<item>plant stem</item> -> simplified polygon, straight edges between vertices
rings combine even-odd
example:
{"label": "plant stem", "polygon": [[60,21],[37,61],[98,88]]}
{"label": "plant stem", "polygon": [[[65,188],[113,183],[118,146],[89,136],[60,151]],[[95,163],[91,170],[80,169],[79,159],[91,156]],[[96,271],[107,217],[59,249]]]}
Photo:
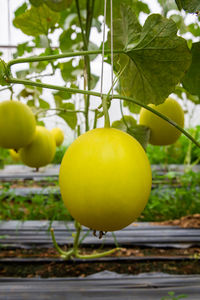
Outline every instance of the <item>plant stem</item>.
{"label": "plant stem", "polygon": [[116,248],[112,249],[108,251],[103,252],[89,255],[82,255],[77,253],[76,257],[82,259],[92,259],[104,257],[112,254],[116,252],[117,251],[121,250],[121,248]]}
{"label": "plant stem", "polygon": [[110,120],[108,111],[107,102],[108,97],[106,96],[102,96],[102,103],[104,115],[105,120],[104,127],[106,128],[110,128]]}
{"label": "plant stem", "polygon": [[54,246],[59,253],[59,254],[64,255],[66,255],[67,252],[63,251],[58,245],[56,241],[54,231],[52,227],[50,230],[52,239]]}
{"label": "plant stem", "polygon": [[84,45],[85,51],[87,47],[87,45],[86,34],[85,34],[83,25],[81,17],[79,2],[79,0],[76,0],[76,8],[78,16],[80,28],[81,28],[81,33]]}
{"label": "plant stem", "polygon": [[[20,58],[11,60],[7,63],[7,67],[9,68],[13,65],[21,63],[25,63],[43,61],[55,60],[57,59],[73,57],[80,56],[92,55],[96,54],[100,54],[103,52],[100,50],[93,50],[89,51],[83,51],[71,52],[60,54],[51,55],[43,56],[35,56],[24,58]],[[127,52],[124,50],[114,50],[114,52],[112,53],[118,54],[122,53],[124,54]],[[110,50],[105,50],[105,54],[110,54]]]}
{"label": "plant stem", "polygon": [[98,110],[96,109],[94,113],[94,119],[93,128],[94,130],[97,126],[97,122]]}
{"label": "plant stem", "polygon": [[[73,88],[69,88],[53,85],[37,82],[35,82],[27,80],[22,80],[10,77],[6,79],[8,83],[20,84],[34,86],[56,90],[65,91],[71,93],[76,93],[90,95],[98,97],[104,96],[103,97],[107,98],[109,97],[105,94],[101,95],[100,93],[91,91],[87,91]],[[124,100],[128,101],[145,108],[166,121],[176,128],[180,131],[193,142],[196,146],[200,148],[200,143],[195,140],[190,134],[177,124],[164,115],[157,111],[151,108],[151,107],[133,99],[133,98],[120,95],[113,95],[112,99],[120,100]],[[108,98],[111,99],[111,97]]]}
{"label": "plant stem", "polygon": [[49,108],[51,109],[47,108],[49,109],[42,109],[36,112],[35,115],[36,116],[37,116],[45,112],[50,111],[55,111],[67,113],[81,113],[85,114],[85,111],[81,110],[70,110],[62,108]]}
{"label": "plant stem", "polygon": [[[76,5],[79,22],[81,30],[82,37],[83,41],[84,47],[83,47],[85,51],[88,51],[89,37],[88,31],[90,33],[91,25],[89,21],[88,22],[88,18],[92,17],[91,14],[90,9],[89,0],[87,0],[87,14],[86,27],[86,31],[84,31],[84,29],[81,17],[80,11],[79,0],[76,0]],[[91,88],[91,75],[90,60],[89,55],[85,55],[84,59],[86,72],[86,75],[84,79],[84,88],[90,90]],[[85,131],[88,131],[89,129],[89,111],[90,99],[90,95],[85,95]]]}

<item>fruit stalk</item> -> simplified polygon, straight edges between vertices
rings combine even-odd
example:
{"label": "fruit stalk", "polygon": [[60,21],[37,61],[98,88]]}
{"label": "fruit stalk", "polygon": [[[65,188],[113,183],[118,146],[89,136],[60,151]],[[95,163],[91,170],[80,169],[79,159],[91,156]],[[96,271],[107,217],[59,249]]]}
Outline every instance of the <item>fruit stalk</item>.
{"label": "fruit stalk", "polygon": [[105,121],[104,126],[106,128],[110,128],[110,120],[108,110],[107,104],[108,98],[107,96],[102,96],[102,104],[104,116]]}

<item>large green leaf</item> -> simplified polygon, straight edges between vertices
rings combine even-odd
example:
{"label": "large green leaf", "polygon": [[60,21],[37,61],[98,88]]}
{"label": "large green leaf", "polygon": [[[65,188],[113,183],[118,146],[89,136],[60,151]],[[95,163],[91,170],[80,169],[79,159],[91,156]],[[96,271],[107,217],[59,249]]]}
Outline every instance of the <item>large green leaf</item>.
{"label": "large green leaf", "polygon": [[182,82],[184,88],[188,91],[193,95],[198,95],[200,98],[200,42],[196,42],[198,43],[193,43],[191,51],[192,53],[192,62],[189,69],[185,75]]}
{"label": "large green leaf", "polygon": [[[127,7],[121,4],[120,9],[120,18],[115,19],[113,23],[113,45],[115,49],[127,49],[127,47],[134,43],[139,39],[141,31],[141,26],[138,21],[138,20],[130,7]],[[110,42],[111,36],[109,31],[108,36],[108,43],[110,46]]]}
{"label": "large green leaf", "polygon": [[41,5],[43,6],[35,7],[31,7],[30,9],[16,17],[13,21],[14,26],[15,26],[20,29],[24,33],[28,35],[35,36],[37,36],[43,34],[47,35],[49,30],[50,29],[55,26],[55,25],[59,20],[59,14],[49,9],[46,5]]}
{"label": "large green leaf", "polygon": [[183,9],[188,12],[192,13],[199,12],[200,10],[200,1],[198,0],[175,0],[177,5],[180,10]]}
{"label": "large green leaf", "polygon": [[[126,52],[128,56],[120,55],[120,61],[121,67],[124,71],[121,77],[121,85],[122,91],[126,96],[130,96],[141,102],[146,104],[153,103],[157,105],[163,103],[167,96],[172,93],[176,86],[180,81],[189,67],[191,62],[191,55],[186,42],[183,38],[177,36],[177,28],[174,22],[163,17],[157,14],[152,14],[147,19],[142,30],[139,41],[136,46]],[[121,22],[127,22],[123,18]]]}
{"label": "large green leaf", "polygon": [[[127,7],[131,7],[134,11],[137,16],[138,16],[140,12],[149,13],[150,13],[148,6],[148,5],[141,1],[137,0],[123,0],[123,4]],[[95,1],[94,14],[95,17],[99,17],[99,15],[104,15],[104,0],[98,0],[100,1]],[[122,1],[117,0],[113,0],[113,16],[115,19],[119,17],[120,17],[121,11],[120,12]],[[107,16],[106,20],[108,25],[110,25],[110,1],[107,1]],[[87,1],[82,0],[82,4]],[[83,7],[84,8],[87,6]]]}

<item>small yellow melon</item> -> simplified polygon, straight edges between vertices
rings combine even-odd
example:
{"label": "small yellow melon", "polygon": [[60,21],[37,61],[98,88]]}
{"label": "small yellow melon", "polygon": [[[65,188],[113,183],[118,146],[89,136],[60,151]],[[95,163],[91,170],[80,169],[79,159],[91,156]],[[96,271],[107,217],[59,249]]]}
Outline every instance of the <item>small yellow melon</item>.
{"label": "small yellow melon", "polygon": [[24,148],[20,149],[20,153],[21,159],[23,163],[31,167],[39,168],[48,164],[53,160],[55,154],[56,148],[55,140],[49,130],[42,126],[36,126],[36,133],[34,138],[32,142]]}
{"label": "small yellow melon", "polygon": [[64,139],[64,135],[63,131],[59,128],[55,127],[57,128],[53,128],[51,131],[52,135],[53,134],[56,144],[56,146],[59,146],[63,143]]}

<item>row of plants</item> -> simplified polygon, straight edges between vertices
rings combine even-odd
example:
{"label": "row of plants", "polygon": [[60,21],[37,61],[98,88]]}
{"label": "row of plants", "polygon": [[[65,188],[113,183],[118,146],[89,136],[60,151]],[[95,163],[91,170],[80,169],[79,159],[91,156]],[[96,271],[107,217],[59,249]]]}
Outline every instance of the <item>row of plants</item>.
{"label": "row of plants", "polygon": [[[156,188],[152,190],[148,203],[140,217],[136,220],[141,221],[162,221],[170,219],[178,219],[183,216],[190,215],[197,213],[200,213],[200,174],[191,171],[182,175],[170,172],[163,176],[159,175],[154,175]],[[10,184],[6,183],[2,187],[2,192],[0,196],[0,220],[52,220],[50,221],[57,220],[69,221],[73,220],[63,202],[59,193],[51,193],[48,195],[39,194],[27,196],[18,196],[13,193],[8,193],[10,188]],[[173,186],[174,181],[180,185],[178,186]],[[53,182],[51,180],[51,184],[57,185],[57,181]],[[162,182],[167,181],[167,184],[163,186]]]}

